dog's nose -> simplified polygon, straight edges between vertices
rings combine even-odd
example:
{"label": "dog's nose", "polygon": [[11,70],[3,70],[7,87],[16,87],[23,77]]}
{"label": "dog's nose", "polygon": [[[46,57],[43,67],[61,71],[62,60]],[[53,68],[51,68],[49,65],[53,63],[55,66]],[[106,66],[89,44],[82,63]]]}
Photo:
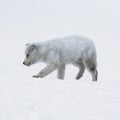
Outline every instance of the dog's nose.
{"label": "dog's nose", "polygon": [[25,65],[25,62],[22,63]]}

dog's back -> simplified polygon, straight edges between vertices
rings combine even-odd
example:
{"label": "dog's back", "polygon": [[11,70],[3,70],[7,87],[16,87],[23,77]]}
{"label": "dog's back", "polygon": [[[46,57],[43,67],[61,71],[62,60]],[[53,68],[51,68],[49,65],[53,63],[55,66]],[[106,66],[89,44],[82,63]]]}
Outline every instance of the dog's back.
{"label": "dog's back", "polygon": [[62,60],[66,63],[68,62],[69,63],[77,61],[77,59],[78,59],[82,58],[81,59],[85,57],[90,57],[93,53],[94,51],[95,53],[95,48],[93,42],[90,40],[84,37],[78,36],[69,36],[71,37],[67,37],[53,40],[46,42],[46,43],[48,47],[47,47],[49,51],[54,51],[56,55],[57,54],[60,55],[61,59],[64,59]]}

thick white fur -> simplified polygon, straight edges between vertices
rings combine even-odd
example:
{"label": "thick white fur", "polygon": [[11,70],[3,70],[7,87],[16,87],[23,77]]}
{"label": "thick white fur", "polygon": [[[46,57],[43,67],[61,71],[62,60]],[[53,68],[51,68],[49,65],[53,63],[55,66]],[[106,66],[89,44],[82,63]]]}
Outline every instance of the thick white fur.
{"label": "thick white fur", "polygon": [[77,75],[76,79],[79,79],[83,74],[86,67],[92,76],[92,80],[95,81],[97,80],[96,59],[96,52],[95,47],[92,41],[84,37],[78,36],[69,36],[71,37],[60,38],[44,42],[38,43],[27,44],[27,47],[25,53],[26,55],[29,54],[29,57],[26,57],[24,63],[24,64],[28,66],[33,64],[37,62],[43,62],[47,63],[47,66],[40,72],[36,75],[32,76],[37,78],[39,77],[43,77],[47,75],[56,69],[58,70],[58,75],[57,75],[59,79],[64,79],[65,65],[70,64],[70,63],[74,65],[79,67],[79,71]]}

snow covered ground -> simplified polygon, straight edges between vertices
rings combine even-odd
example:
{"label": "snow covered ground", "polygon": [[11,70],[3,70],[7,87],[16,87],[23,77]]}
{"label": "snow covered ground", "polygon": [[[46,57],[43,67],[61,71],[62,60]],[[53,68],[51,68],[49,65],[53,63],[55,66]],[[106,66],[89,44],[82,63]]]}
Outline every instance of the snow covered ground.
{"label": "snow covered ground", "polygon": [[[59,1],[51,0],[52,1],[44,0],[45,1],[39,0],[25,0],[17,1],[13,0],[9,1],[5,0],[0,2],[0,120],[120,120],[120,75],[119,71],[120,63],[120,57],[119,53],[120,49],[120,8],[119,6],[120,2],[117,0],[104,0],[98,1],[94,0],[88,1],[90,0],[63,0]],[[78,81],[74,79],[78,70],[75,66],[67,65],[65,80],[58,80],[56,77],[56,71],[51,74],[45,78],[41,79],[37,79],[30,77],[40,71],[46,64],[41,63],[28,67],[23,66],[22,63],[24,59],[24,55],[25,45],[28,42],[44,41],[56,37],[61,37],[74,34],[83,35],[92,39],[95,43],[98,55],[98,67],[99,77],[98,82],[92,82],[91,77],[87,71],[85,73],[82,79]]]}

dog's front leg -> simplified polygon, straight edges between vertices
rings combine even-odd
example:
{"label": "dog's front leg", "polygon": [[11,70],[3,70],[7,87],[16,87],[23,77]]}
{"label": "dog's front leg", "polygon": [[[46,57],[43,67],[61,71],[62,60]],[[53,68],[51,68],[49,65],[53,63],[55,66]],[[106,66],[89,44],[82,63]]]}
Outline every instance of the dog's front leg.
{"label": "dog's front leg", "polygon": [[57,67],[55,64],[48,64],[47,66],[36,75],[35,75],[32,77],[39,78],[39,77],[42,78],[54,71]]}
{"label": "dog's front leg", "polygon": [[65,65],[62,65],[58,67],[57,75],[58,79],[64,79],[65,69]]}

